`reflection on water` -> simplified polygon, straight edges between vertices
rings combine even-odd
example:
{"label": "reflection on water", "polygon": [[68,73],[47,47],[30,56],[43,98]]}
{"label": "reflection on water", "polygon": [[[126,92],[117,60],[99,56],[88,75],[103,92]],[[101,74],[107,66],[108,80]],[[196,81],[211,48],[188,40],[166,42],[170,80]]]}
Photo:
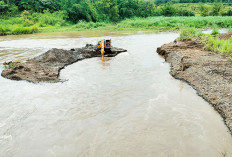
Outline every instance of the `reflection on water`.
{"label": "reflection on water", "polygon": [[102,63],[100,58],[87,59],[69,66],[62,70],[60,77],[66,82],[51,84],[47,83],[35,84],[24,81],[12,81],[0,77],[0,157],[70,157],[74,156],[83,157],[160,157],[166,156],[179,157],[200,157],[222,157],[224,152],[228,156],[232,156],[232,141],[231,136],[221,118],[208,103],[196,95],[195,91],[189,86],[174,79],[169,74],[169,65],[155,53],[157,47],[174,40],[179,35],[172,33],[163,33],[157,34],[136,32],[132,35],[115,32],[104,32],[103,37],[99,34],[84,33],[80,34],[76,33],[53,33],[18,36],[8,36],[0,38],[0,52],[9,52],[0,57],[0,61],[30,58],[44,52],[48,49],[55,47],[68,49],[75,47],[81,47],[88,43],[94,44],[103,38],[111,38],[114,46],[125,48],[128,52],[109,59]]}
{"label": "reflection on water", "polygon": [[[214,31],[211,29],[205,29],[207,30],[203,30],[202,33],[206,34],[210,34]],[[228,31],[228,29],[219,29],[219,33],[227,33]]]}

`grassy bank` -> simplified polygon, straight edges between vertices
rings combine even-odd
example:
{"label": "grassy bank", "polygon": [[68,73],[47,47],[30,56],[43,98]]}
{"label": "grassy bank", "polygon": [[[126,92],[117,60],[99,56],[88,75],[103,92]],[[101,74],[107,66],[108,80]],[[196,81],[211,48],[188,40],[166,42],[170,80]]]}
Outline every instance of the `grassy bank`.
{"label": "grassy bank", "polygon": [[232,23],[232,18],[230,17],[224,17],[219,16],[215,17],[156,17],[140,18],[136,18],[124,20],[117,24],[117,28],[122,29],[127,29],[131,28],[136,29],[136,28],[161,30],[174,30],[179,29],[185,27],[205,28],[208,28],[214,26],[212,25],[217,25],[218,27],[225,28],[229,27]]}
{"label": "grassy bank", "polygon": [[155,30],[159,31],[166,30],[176,30],[185,27],[206,28],[211,28],[216,25],[221,28],[227,28],[231,26],[232,24],[232,19],[231,17],[223,16],[225,17],[220,16],[214,17],[216,16],[213,17],[159,17],[137,18],[133,18],[122,20],[121,22],[113,24],[114,23],[110,23],[96,22],[97,23],[90,22],[86,22],[82,21],[74,25],[70,25],[63,27],[55,26],[47,27],[40,29],[44,32],[61,31],[68,31],[99,30]]}
{"label": "grassy bank", "polygon": [[70,24],[64,20],[65,16],[66,15],[62,12],[57,12],[51,13],[48,11],[44,11],[44,13],[32,13],[32,14],[27,11],[23,11],[19,17],[10,17],[6,19],[0,19],[0,35],[8,35],[25,34],[29,34],[33,33],[42,32],[44,28],[56,27],[60,27],[65,26]]}
{"label": "grassy bank", "polygon": [[212,26],[216,25],[221,28],[229,28],[232,24],[232,18],[227,16],[221,17],[223,16],[205,17],[160,17],[136,18],[132,18],[123,20],[118,23],[90,22],[81,21],[76,24],[72,24],[64,20],[64,16],[62,12],[58,13],[52,13],[46,12],[42,14],[40,13],[35,13],[31,15],[27,12],[23,12],[20,17],[13,17],[6,20],[0,20],[0,35],[13,34],[24,34],[42,32],[53,32],[72,31],[95,30],[158,30],[156,31],[165,30],[176,30],[184,27],[207,28],[214,27]]}
{"label": "grassy bank", "polygon": [[[219,38],[220,34],[218,33],[218,29],[216,26],[211,34],[204,34],[202,33],[198,30],[194,28],[190,28],[181,30],[180,36],[179,40],[184,40],[188,39],[195,40],[199,42],[204,43],[205,45],[204,49],[206,49],[215,52],[220,53],[229,57],[230,59],[232,56],[232,37],[231,37],[227,39],[221,39]],[[231,31],[230,29],[229,31]]]}

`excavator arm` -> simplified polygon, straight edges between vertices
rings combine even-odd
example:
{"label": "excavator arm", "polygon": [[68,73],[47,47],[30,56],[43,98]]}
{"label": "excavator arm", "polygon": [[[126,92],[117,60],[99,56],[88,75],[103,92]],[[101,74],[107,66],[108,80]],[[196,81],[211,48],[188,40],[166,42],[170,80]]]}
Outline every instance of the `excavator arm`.
{"label": "excavator arm", "polygon": [[104,61],[104,55],[105,49],[104,51],[105,46],[105,43],[103,39],[101,42],[101,49],[102,61]]}

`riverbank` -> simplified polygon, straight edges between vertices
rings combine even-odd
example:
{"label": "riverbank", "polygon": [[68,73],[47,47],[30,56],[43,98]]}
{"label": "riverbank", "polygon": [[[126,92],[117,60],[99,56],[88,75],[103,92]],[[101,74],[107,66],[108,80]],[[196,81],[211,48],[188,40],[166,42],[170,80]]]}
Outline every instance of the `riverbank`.
{"label": "riverbank", "polygon": [[[0,25],[0,35],[5,35],[28,34],[46,32],[61,32],[74,31],[97,30],[110,30],[114,31],[127,30],[146,30],[161,31],[174,30],[178,30],[185,27],[206,28],[210,28],[216,26],[219,28],[229,28],[232,24],[232,18],[228,16],[224,16],[190,17],[165,17],[161,16],[144,18],[132,18],[123,20],[117,23],[93,22],[89,22],[81,21],[76,24],[72,24],[66,21],[61,18],[53,19],[55,17],[45,20],[41,19],[41,20],[36,21],[32,18],[27,17],[23,16],[24,17],[17,17],[11,18],[7,20],[0,20],[1,24]],[[49,17],[53,15],[51,14]]]}
{"label": "riverbank", "polygon": [[179,79],[185,81],[197,90],[198,95],[202,97],[211,104],[215,109],[224,119],[225,123],[232,133],[232,93],[231,95],[232,87],[232,62],[230,61],[224,56],[218,53],[213,52],[204,50],[202,49],[205,45],[200,42],[196,41],[188,40],[178,41],[177,45],[173,43],[166,44],[161,47],[157,49],[157,53],[165,58],[166,62],[170,63],[170,73],[174,78]]}

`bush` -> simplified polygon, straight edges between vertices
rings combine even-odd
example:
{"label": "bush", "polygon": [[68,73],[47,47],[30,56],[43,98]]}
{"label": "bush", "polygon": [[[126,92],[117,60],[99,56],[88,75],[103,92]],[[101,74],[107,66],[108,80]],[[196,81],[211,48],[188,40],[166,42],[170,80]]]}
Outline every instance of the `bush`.
{"label": "bush", "polygon": [[176,13],[176,9],[169,3],[165,5],[162,9],[162,15],[170,17],[168,16],[174,16]]}

